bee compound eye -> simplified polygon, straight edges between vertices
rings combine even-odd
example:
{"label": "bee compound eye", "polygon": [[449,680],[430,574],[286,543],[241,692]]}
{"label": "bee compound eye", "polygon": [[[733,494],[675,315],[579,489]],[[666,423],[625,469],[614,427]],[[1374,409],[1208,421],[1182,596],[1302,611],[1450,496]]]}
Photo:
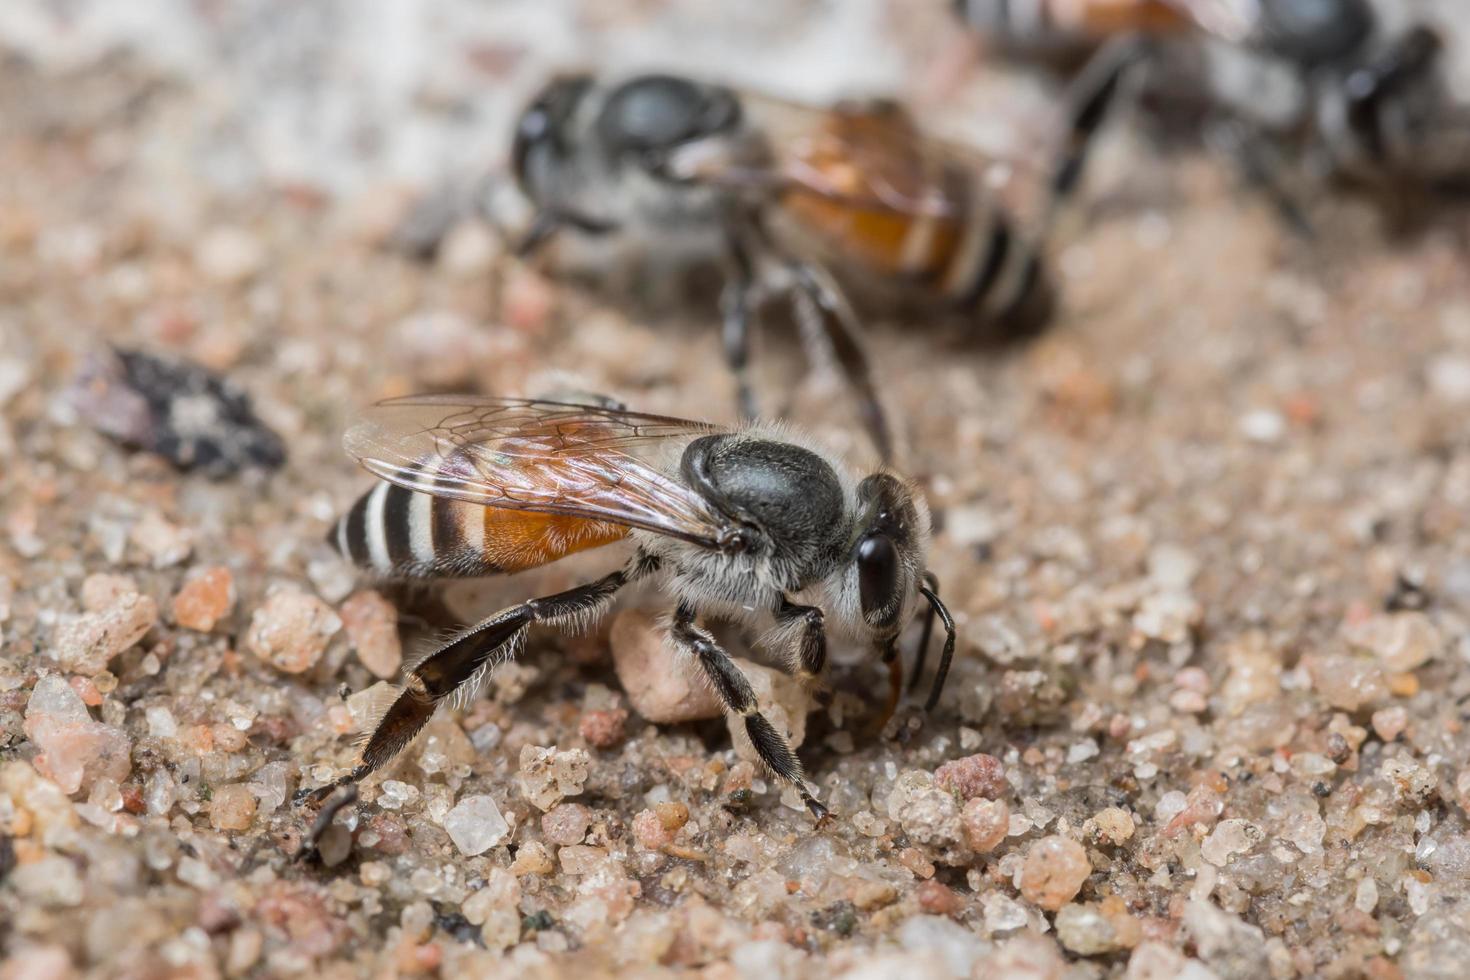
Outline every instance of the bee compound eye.
{"label": "bee compound eye", "polygon": [[860,540],[855,553],[858,570],[860,602],[865,618],[877,625],[884,625],[898,609],[897,596],[899,564],[896,546],[886,534],[868,534]]}

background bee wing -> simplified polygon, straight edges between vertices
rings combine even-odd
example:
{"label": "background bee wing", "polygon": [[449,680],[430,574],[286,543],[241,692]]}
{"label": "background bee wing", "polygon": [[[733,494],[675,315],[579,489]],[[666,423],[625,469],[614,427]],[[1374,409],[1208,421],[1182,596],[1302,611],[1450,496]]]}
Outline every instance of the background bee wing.
{"label": "background bee wing", "polygon": [[730,531],[729,522],[714,512],[698,494],[650,463],[654,455],[674,441],[722,431],[710,424],[598,406],[510,398],[450,396],[412,396],[378,403],[350,428],[344,440],[346,450],[378,477],[410,490],[494,508],[564,515],[644,529],[717,549]]}
{"label": "background bee wing", "polygon": [[995,185],[1015,170],[1036,170],[1032,165],[997,157],[922,134],[910,113],[897,102],[879,99],[843,102],[829,109],[819,109],[762,96],[742,96],[765,139],[757,152],[747,144],[707,141],[690,143],[673,151],[665,165],[670,175],[680,179],[726,186],[810,194],[860,210],[887,212],[917,218],[963,219],[971,206],[966,181],[953,180],[955,170],[966,170]]}
{"label": "background bee wing", "polygon": [[1230,42],[1240,42],[1250,35],[1259,13],[1260,0],[1152,0],[1151,6],[1163,7],[1182,18],[1185,23],[1208,34]]}

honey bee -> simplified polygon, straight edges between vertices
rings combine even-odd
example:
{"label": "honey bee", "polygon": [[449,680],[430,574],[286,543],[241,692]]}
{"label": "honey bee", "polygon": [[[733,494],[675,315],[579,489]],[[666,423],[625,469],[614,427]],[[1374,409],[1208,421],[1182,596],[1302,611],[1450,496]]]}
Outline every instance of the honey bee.
{"label": "honey bee", "polygon": [[1244,172],[1300,230],[1310,229],[1280,185],[1279,174],[1289,158],[1300,161],[1308,172],[1392,191],[1464,186],[1470,176],[1470,115],[1451,97],[1442,74],[1442,41],[1431,27],[1415,23],[1399,33],[1387,30],[1368,0],[968,0],[955,6],[967,23],[997,40],[1000,48],[1019,52],[1095,47],[1094,62],[1106,76],[1126,71],[1121,64],[1143,69],[1142,96],[1161,116],[1174,114],[1196,125],[1203,119],[1209,141],[1232,152]]}
{"label": "honey bee", "polygon": [[1026,227],[991,184],[1000,163],[925,136],[907,110],[892,101],[845,102],[826,110],[806,107],[671,75],[645,75],[611,83],[578,74],[553,80],[520,116],[511,154],[516,181],[537,212],[520,251],[530,253],[563,227],[589,234],[668,235],[676,231],[713,230],[721,241],[730,270],[722,298],[724,354],[736,377],[740,408],[747,418],[757,414],[747,374],[752,312],[773,268],[794,296],[802,329],[823,338],[861,401],[863,418],[886,459],[892,443],[856,317],[844,291],[858,285],[1021,335],[1035,331],[1053,311],[1053,293],[1040,248],[1041,229]]}
{"label": "honey bee", "polygon": [[345,436],[346,449],[381,480],[354,505],[331,532],[335,547],[359,565],[394,578],[480,576],[532,569],[570,554],[626,541],[633,547],[620,568],[590,583],[505,608],[449,640],[409,669],[400,693],[363,744],[359,764],[339,781],[306,796],[353,784],[388,762],[420,732],[445,699],[470,697],[491,668],[516,656],[533,624],[576,630],[605,613],[620,589],[642,579],[658,580],[675,603],[667,640],[699,665],[729,712],[740,717],[761,761],[776,777],[794,786],[815,818],[824,820],[829,812],[814,796],[787,739],[760,712],[750,683],[699,620],[705,614],[735,620],[774,619],[773,647],[798,679],[815,684],[825,670],[828,627],[871,646],[889,667],[890,688],[884,719],[892,714],[901,692],[900,631],[923,607],[927,610],[914,676],[917,680],[936,615],[947,632],[925,710],[940,698],[955,646],[955,625],[925,567],[930,531],[928,509],[918,489],[885,469],[861,476],[840,459],[788,432],[757,426],[736,429],[594,405],[509,398],[422,396],[391,400],[374,407]]}

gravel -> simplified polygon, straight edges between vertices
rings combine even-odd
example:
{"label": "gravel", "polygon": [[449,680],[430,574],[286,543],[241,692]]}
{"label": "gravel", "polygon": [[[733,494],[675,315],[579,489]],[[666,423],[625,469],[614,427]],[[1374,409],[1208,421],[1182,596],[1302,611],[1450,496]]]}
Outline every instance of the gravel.
{"label": "gravel", "polygon": [[[1458,211],[1396,236],[1359,199],[1320,193],[1307,202],[1321,234],[1299,242],[1213,159],[1111,137],[1058,243],[1062,320],[1028,348],[974,350],[937,323],[875,321],[871,344],[905,440],[905,469],[925,490],[938,526],[930,558],[961,637],[943,702],[925,719],[909,695],[883,737],[868,730],[888,688],[883,665],[834,634],[827,691],[807,691],[774,671],[758,634],[715,627],[792,735],[833,822],[818,830],[796,798],[750,764],[705,682],[658,638],[662,596],[633,591],[615,618],[576,637],[538,630],[475,700],[443,714],[303,851],[319,810],[292,797],[343,775],[399,671],[447,628],[604,573],[617,558],[594,552],[509,579],[405,590],[355,574],[323,539],[369,481],[339,448],[353,412],[374,399],[418,390],[608,391],[644,410],[729,420],[733,401],[707,284],[677,290],[612,247],[566,240],[543,264],[524,265],[454,197],[504,159],[510,114],[535,83],[580,59],[689,68],[812,98],[865,88],[906,94],[955,138],[1042,133],[1055,103],[1042,87],[982,66],[955,70],[946,5],[605,3],[343,5],[244,0],[198,5],[8,0],[0,6],[0,486],[0,976],[679,973],[713,976],[1460,977],[1470,950],[1470,673],[1470,451],[1462,434],[1470,364],[1470,294]],[[753,372],[763,403],[841,449],[864,451],[848,398],[828,371],[806,372],[774,309]]]}

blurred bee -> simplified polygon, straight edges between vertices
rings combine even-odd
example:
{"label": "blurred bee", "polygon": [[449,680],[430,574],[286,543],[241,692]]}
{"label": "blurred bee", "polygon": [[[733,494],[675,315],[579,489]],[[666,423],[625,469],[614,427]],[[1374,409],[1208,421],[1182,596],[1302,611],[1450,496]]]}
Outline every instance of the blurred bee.
{"label": "blurred bee", "polygon": [[892,445],[856,317],[828,268],[844,281],[894,298],[912,300],[1021,336],[1035,330],[1052,312],[1052,290],[1038,246],[1040,229],[1027,230],[988,180],[997,168],[974,153],[926,138],[903,107],[889,101],[847,102],[825,110],[784,103],[681,77],[648,74],[612,84],[581,74],[553,80],[521,115],[511,154],[517,183],[538,212],[521,250],[530,253],[563,227],[594,235],[617,233],[652,236],[697,229],[714,230],[728,255],[730,273],[721,301],[725,357],[736,375],[741,409],[748,418],[756,413],[747,373],[752,311],[772,265],[783,274],[782,288],[793,290],[803,330],[825,339],[860,399],[865,420],[885,459]]}
{"label": "blurred bee", "polygon": [[926,504],[914,486],[883,470],[860,476],[840,460],[787,434],[758,427],[737,430],[595,405],[517,399],[424,396],[384,401],[347,432],[346,449],[381,480],[337,523],[331,540],[359,565],[393,577],[484,576],[535,568],[573,553],[627,540],[634,546],[621,568],[593,582],[550,596],[531,599],[496,613],[439,647],[409,670],[401,692],[364,743],[360,764],[338,782],[306,796],[355,783],[387,763],[420,732],[446,698],[469,698],[490,669],[516,655],[533,624],[575,629],[606,612],[619,589],[641,579],[657,579],[675,603],[668,639],[698,664],[730,712],[741,717],[758,756],[774,775],[795,787],[816,819],[826,819],[827,810],[812,794],[786,738],[759,712],[750,683],[698,620],[703,613],[741,620],[774,618],[774,646],[798,678],[813,683],[824,673],[828,626],[871,645],[889,666],[890,688],[885,717],[891,716],[901,690],[898,633],[923,605],[928,606],[915,678],[937,614],[948,632],[925,710],[937,704],[955,646],[954,624],[925,568],[930,529]]}
{"label": "blurred bee", "polygon": [[961,17],[1006,50],[1024,53],[1052,49],[1095,48],[1094,71],[1111,78],[1124,62],[1144,67],[1143,101],[1196,124],[1204,117],[1209,139],[1233,152],[1251,181],[1261,185],[1294,224],[1305,229],[1305,222],[1278,184],[1277,175],[1288,155],[1300,160],[1310,172],[1394,191],[1464,185],[1470,177],[1470,115],[1452,99],[1443,79],[1441,38],[1430,28],[1418,23],[1399,33],[1388,32],[1368,0],[966,0],[955,5]]}

